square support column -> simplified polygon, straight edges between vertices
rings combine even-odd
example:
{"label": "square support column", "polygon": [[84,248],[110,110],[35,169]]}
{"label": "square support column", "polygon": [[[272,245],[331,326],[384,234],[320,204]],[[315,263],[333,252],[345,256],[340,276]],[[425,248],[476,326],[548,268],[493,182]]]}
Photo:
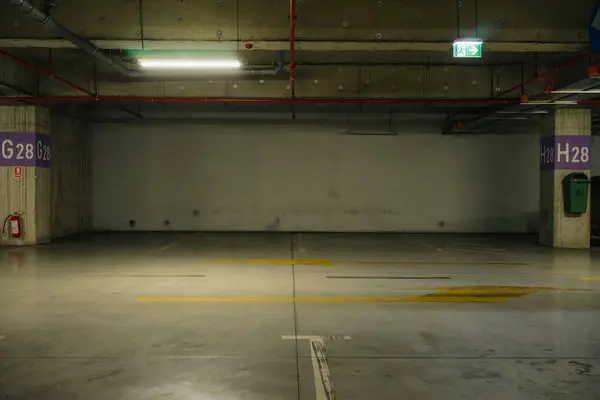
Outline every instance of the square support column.
{"label": "square support column", "polygon": [[563,108],[554,110],[546,119],[541,137],[540,158],[540,210],[539,241],[541,245],[555,248],[576,249],[585,249],[590,247],[590,206],[589,189],[587,199],[587,211],[583,213],[569,213],[565,211],[565,200],[563,190],[563,180],[572,173],[584,173],[590,179],[591,157],[591,110],[587,109]]}
{"label": "square support column", "polygon": [[[44,243],[50,241],[50,216],[51,202],[50,193],[51,178],[49,166],[51,161],[50,138],[50,111],[41,107],[29,106],[8,106],[0,108],[0,223],[5,222],[0,237],[0,245],[30,245]],[[4,220],[11,215],[18,215],[21,223],[21,235],[18,239],[11,237],[9,222]]]}

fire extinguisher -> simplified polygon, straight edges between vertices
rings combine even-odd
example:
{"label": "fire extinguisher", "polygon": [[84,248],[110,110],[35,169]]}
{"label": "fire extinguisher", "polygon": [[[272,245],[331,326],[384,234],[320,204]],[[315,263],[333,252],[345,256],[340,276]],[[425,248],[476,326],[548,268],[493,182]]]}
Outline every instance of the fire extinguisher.
{"label": "fire extinguisher", "polygon": [[12,215],[10,218],[10,233],[13,238],[20,238],[22,235],[21,222],[21,218],[17,215]]}
{"label": "fire extinguisher", "polygon": [[6,234],[6,226],[8,222],[10,236],[14,238],[21,238],[23,234],[21,219],[20,214],[14,213],[7,216],[2,225],[2,235]]}

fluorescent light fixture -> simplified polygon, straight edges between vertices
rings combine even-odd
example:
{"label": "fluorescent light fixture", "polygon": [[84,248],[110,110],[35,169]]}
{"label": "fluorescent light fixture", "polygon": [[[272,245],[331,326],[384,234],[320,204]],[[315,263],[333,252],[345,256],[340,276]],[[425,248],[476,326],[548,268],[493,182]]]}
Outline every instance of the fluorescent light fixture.
{"label": "fluorescent light fixture", "polygon": [[238,69],[241,67],[241,63],[236,60],[205,60],[183,59],[140,59],[139,62],[143,68],[156,69]]}
{"label": "fluorescent light fixture", "polygon": [[550,93],[554,94],[599,94],[600,90],[555,90]]}
{"label": "fluorescent light fixture", "polygon": [[497,114],[546,114],[550,113],[546,110],[534,110],[530,111],[497,111]]}
{"label": "fluorescent light fixture", "polygon": [[531,105],[576,105],[579,103],[576,101],[568,101],[559,100],[555,101],[532,101],[521,103],[519,104],[524,106]]}
{"label": "fluorescent light fixture", "polygon": [[459,38],[454,41],[453,44],[454,45],[460,44],[466,46],[478,46],[483,44],[483,40],[481,39],[473,39]]}

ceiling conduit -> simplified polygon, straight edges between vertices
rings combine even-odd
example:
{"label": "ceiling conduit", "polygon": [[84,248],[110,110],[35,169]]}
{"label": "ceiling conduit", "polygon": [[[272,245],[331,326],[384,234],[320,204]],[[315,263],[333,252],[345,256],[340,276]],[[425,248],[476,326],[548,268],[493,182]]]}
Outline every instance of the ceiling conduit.
{"label": "ceiling conduit", "polygon": [[[36,21],[42,24],[49,29],[53,30],[57,35],[73,44],[87,53],[98,59],[101,63],[113,68],[124,76],[134,79],[145,78],[154,78],[164,76],[164,73],[159,74],[155,72],[134,70],[127,68],[105,53],[90,42],[78,36],[53,18],[52,16],[33,6],[29,0],[8,0],[8,3],[14,6],[20,7],[21,11],[28,15]],[[228,71],[231,73],[255,75],[261,76],[276,75],[283,69],[283,54],[279,53],[277,62],[273,67],[265,68],[251,68],[235,71]],[[175,73],[169,73],[168,76],[172,78]],[[222,73],[225,71],[218,71],[217,72]]]}

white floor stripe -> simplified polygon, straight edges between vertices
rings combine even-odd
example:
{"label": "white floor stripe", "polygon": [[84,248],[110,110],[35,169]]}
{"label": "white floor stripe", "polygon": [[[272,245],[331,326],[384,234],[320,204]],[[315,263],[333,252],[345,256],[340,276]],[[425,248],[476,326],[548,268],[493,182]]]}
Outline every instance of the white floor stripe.
{"label": "white floor stripe", "polygon": [[335,400],[335,395],[334,386],[331,377],[330,371],[328,366],[326,350],[324,340],[351,340],[351,336],[347,335],[282,335],[281,340],[309,340],[315,385],[316,395],[316,400]]}
{"label": "white floor stripe", "polygon": [[313,369],[315,384],[316,396],[317,400],[335,400],[335,393],[328,365],[325,345],[323,339],[314,339],[310,340],[311,352],[311,357],[313,365]]}
{"label": "white floor stripe", "polygon": [[326,336],[320,335],[282,335],[281,338],[283,340],[315,340],[319,339],[332,340],[351,340],[351,336],[347,335],[324,335]]}

